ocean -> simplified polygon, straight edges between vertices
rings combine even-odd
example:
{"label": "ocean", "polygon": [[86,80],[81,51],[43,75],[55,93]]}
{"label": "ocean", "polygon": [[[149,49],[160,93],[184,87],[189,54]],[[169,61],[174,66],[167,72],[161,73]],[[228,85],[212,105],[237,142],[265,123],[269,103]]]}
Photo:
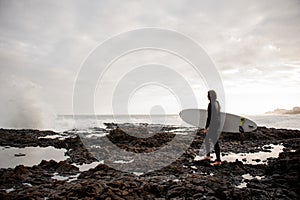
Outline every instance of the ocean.
{"label": "ocean", "polygon": [[[158,124],[180,126],[189,127],[192,126],[182,121],[178,115],[159,115],[155,116],[145,115],[86,115],[75,115],[77,116],[69,115],[58,115],[53,121],[48,129],[55,131],[60,132],[66,131],[74,129],[85,130],[90,129],[96,127],[104,128],[106,127],[104,123],[139,123]],[[266,126],[267,128],[288,129],[295,129],[300,130],[300,115],[277,115],[265,114],[263,115],[258,115],[244,116],[250,119],[257,123],[258,126]]]}

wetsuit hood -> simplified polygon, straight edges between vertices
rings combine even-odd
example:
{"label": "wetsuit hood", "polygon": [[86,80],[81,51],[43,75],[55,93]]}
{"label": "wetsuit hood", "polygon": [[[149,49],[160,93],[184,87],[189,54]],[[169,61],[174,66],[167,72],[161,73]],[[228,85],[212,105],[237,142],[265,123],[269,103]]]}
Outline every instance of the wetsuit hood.
{"label": "wetsuit hood", "polygon": [[208,93],[208,97],[210,101],[216,101],[217,97],[217,95],[215,91],[213,90],[209,90]]}

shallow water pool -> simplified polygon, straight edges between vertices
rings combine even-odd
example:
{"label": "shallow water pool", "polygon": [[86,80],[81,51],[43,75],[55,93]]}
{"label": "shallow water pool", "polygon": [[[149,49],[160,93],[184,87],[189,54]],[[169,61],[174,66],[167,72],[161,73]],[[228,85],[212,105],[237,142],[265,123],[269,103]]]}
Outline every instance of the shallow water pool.
{"label": "shallow water pool", "polygon": [[0,168],[14,168],[19,165],[22,165],[31,167],[31,166],[39,164],[42,160],[54,160],[58,162],[65,160],[70,157],[64,155],[68,151],[65,149],[58,149],[51,146],[47,147],[27,147],[23,148],[9,147],[4,147],[0,146]]}
{"label": "shallow water pool", "polygon": [[259,164],[266,164],[268,158],[278,158],[279,154],[284,151],[283,150],[284,146],[281,144],[276,145],[272,144],[268,145],[265,145],[261,148],[264,149],[268,149],[269,151],[270,152],[261,151],[253,153],[229,153],[229,154],[222,157],[222,160],[229,162],[233,162],[237,159],[245,164],[250,164],[254,165]]}

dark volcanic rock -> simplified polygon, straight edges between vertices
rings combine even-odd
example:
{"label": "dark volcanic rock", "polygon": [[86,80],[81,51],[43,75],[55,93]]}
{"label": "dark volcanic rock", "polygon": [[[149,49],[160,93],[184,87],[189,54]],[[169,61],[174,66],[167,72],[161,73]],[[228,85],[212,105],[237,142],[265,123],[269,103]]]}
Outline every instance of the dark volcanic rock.
{"label": "dark volcanic rock", "polygon": [[61,174],[71,174],[78,173],[79,171],[78,167],[75,166],[70,164],[65,161],[60,161],[58,164],[57,162],[53,160],[47,161],[43,160],[38,166],[39,167],[43,169],[43,170],[47,170],[53,172],[57,172]]}
{"label": "dark volcanic rock", "polygon": [[111,141],[119,147],[128,151],[136,152],[137,153],[154,151],[155,149],[167,144],[169,142],[175,137],[175,134],[171,133],[165,132],[156,133],[155,135],[145,138],[140,138],[132,136],[128,134],[124,131],[122,129],[117,128],[117,129],[112,130],[109,135],[107,135],[110,141]]}
{"label": "dark volcanic rock", "polygon": [[[0,129],[0,146],[7,146],[21,147],[30,146],[51,146],[68,149],[66,154],[71,158],[64,161],[58,162],[52,160],[44,161],[33,167],[18,166],[13,169],[0,169],[0,199],[136,199],[256,199],[299,199],[300,132],[295,130],[271,129],[260,127],[252,133],[245,133],[242,138],[236,134],[222,133],[220,140],[222,155],[226,155],[230,152],[243,153],[263,151],[267,152],[273,149],[267,146],[261,147],[267,144],[283,144],[285,148],[278,158],[269,159],[267,164],[249,165],[237,160],[233,162],[225,162],[220,166],[211,167],[209,161],[193,161],[203,143],[203,136],[200,130],[185,153],[171,164],[158,170],[149,172],[140,176],[116,170],[104,164],[100,164],[95,168],[82,172],[73,164],[91,163],[96,160],[83,144],[81,138],[72,136],[63,140],[56,139],[40,138],[45,136],[58,134],[50,131],[24,130],[10,130]],[[168,144],[176,135],[169,130],[176,130],[176,127],[157,127],[158,132],[148,137],[143,138],[135,137],[119,127],[123,126],[116,124],[107,124],[109,135],[105,136],[116,145],[125,150],[138,153],[150,153]],[[127,130],[143,131],[151,125],[143,124],[139,127],[126,124]],[[58,180],[53,178],[55,173],[66,179]],[[253,178],[246,179],[242,177],[247,174]],[[242,183],[246,187],[236,187]],[[105,148],[101,153],[105,154]]]}
{"label": "dark volcanic rock", "polygon": [[[20,130],[8,129],[0,129],[0,136],[1,134],[0,141],[0,146],[7,146],[20,147],[33,146],[37,146],[39,145],[39,141],[38,137],[43,137],[47,135],[55,135],[56,133],[52,131],[43,131],[24,129]],[[45,145],[48,146],[50,145]]]}
{"label": "dark volcanic rock", "polygon": [[296,194],[300,195],[299,194],[300,188],[300,176],[299,178],[300,172],[299,162],[300,160],[300,147],[298,147],[298,149],[294,152],[286,152],[280,153],[279,158],[271,161],[266,169],[266,173],[271,179],[273,184],[279,188],[284,189],[286,189],[291,194],[287,195],[292,197]]}

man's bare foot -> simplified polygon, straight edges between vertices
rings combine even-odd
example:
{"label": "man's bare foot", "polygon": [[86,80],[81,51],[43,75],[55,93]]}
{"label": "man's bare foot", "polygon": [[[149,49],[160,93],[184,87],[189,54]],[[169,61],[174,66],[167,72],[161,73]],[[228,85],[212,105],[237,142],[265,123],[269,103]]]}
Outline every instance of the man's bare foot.
{"label": "man's bare foot", "polygon": [[211,156],[206,156],[201,160],[206,160],[210,161],[211,160]]}
{"label": "man's bare foot", "polygon": [[212,166],[219,166],[223,163],[220,161],[216,161],[210,164]]}

